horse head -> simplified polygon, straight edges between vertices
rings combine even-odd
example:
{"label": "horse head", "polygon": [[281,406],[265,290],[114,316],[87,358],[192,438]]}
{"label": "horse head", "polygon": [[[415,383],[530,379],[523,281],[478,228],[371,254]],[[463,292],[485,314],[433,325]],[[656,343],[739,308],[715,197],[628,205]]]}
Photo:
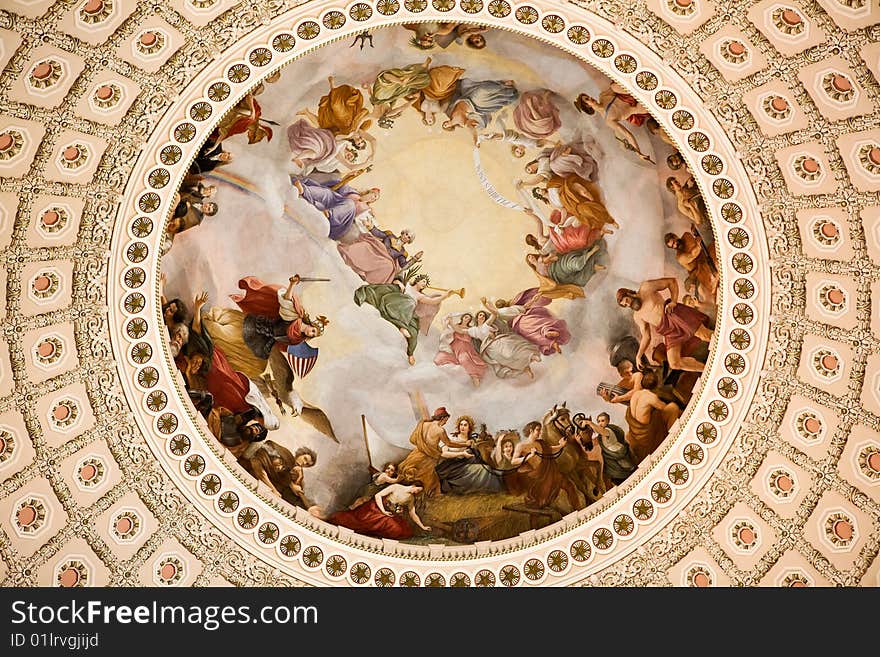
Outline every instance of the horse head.
{"label": "horse head", "polygon": [[595,432],[589,424],[587,424],[587,416],[583,413],[579,412],[573,416],[572,421],[575,427],[576,432],[580,434],[584,438],[591,439]]}
{"label": "horse head", "polygon": [[555,404],[544,416],[542,420],[542,437],[552,445],[557,444],[563,437],[567,437],[573,435],[576,429],[571,419],[571,414],[566,405],[566,401],[561,404]]}

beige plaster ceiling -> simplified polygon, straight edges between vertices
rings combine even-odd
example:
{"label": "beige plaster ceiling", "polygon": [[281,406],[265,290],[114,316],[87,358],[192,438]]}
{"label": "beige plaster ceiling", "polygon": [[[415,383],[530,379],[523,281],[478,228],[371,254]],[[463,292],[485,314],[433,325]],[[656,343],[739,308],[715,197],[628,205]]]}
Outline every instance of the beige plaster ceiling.
{"label": "beige plaster ceiling", "polygon": [[[879,585],[880,581],[880,173],[880,8],[875,0],[664,0],[542,2],[383,0],[357,3],[206,0],[132,1],[10,0],[0,12],[0,359],[0,583],[10,586],[101,585],[379,585],[385,583],[531,585]],[[625,496],[605,514],[577,517],[562,535],[524,536],[493,549],[465,551],[437,561],[431,550],[385,553],[374,545],[352,543],[260,497],[254,485],[223,471],[237,496],[253,495],[253,507],[268,524],[294,527],[281,538],[243,529],[239,516],[216,513],[203,484],[205,462],[222,470],[223,457],[193,439],[192,453],[175,455],[160,442],[166,427],[190,422],[165,375],[155,332],[157,288],[155,242],[171,192],[150,189],[149,173],[165,143],[186,143],[173,128],[186,118],[214,79],[221,79],[236,62],[250,62],[255,78],[269,73],[250,53],[285,29],[315,43],[386,22],[455,15],[550,39],[615,75],[613,50],[627,49],[679,96],[715,143],[737,196],[727,203],[716,178],[716,233],[732,246],[726,267],[750,244],[757,295],[747,303],[727,298],[731,348],[748,362],[739,396],[727,405],[707,394],[668,452],[657,457],[643,484],[676,494],[653,496],[656,518],[646,518],[632,539],[621,529],[642,513]],[[153,371],[170,390],[164,399],[143,384],[142,344],[158,356]],[[149,284],[136,293],[127,274],[138,260]],[[337,28],[320,20],[335,6],[349,19]],[[586,27],[587,34],[562,30],[539,15]],[[697,444],[710,455],[692,464],[687,446]],[[696,420],[702,411],[717,424],[715,435]],[[216,103],[216,120],[233,100]],[[277,61],[293,58],[276,47]]]}

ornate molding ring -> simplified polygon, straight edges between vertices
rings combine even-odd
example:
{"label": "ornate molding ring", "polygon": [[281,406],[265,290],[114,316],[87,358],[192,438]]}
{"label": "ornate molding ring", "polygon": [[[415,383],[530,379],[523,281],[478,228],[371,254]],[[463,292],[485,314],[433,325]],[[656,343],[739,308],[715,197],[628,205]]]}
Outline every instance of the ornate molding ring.
{"label": "ornate molding ring", "polygon": [[[381,0],[342,5],[332,0],[321,0],[293,9],[242,39],[192,80],[155,129],[130,177],[113,235],[108,295],[112,338],[121,382],[135,418],[157,460],[183,493],[213,525],[255,556],[304,581],[321,585],[477,585],[566,584],[597,572],[635,550],[668,523],[701,490],[732,444],[756,391],[767,345],[770,297],[769,257],[759,208],[738,155],[717,120],[703,109],[699,97],[684,80],[644,45],[596,15],[555,0],[516,5],[505,0],[434,0],[430,8],[426,0]],[[386,25],[431,20],[480,23],[530,36],[555,45],[629,88],[675,140],[697,181],[710,210],[722,271],[718,314],[709,363],[691,403],[661,450],[646,460],[628,481],[596,504],[546,528],[484,546],[415,546],[351,535],[261,494],[237,466],[226,460],[182,394],[182,388],[165,343],[159,298],[159,247],[172,196],[199,147],[221,117],[255,84],[278,68],[327,43]],[[148,271],[149,286],[132,287],[129,272],[136,268]]]}

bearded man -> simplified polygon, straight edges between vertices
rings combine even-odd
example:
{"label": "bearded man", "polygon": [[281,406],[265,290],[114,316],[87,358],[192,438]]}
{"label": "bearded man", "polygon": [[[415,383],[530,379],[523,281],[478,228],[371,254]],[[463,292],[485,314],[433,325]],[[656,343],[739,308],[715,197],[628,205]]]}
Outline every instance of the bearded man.
{"label": "bearded man", "polygon": [[665,234],[664,241],[667,248],[674,250],[677,262],[689,273],[685,283],[685,291],[692,290],[697,301],[709,299],[715,295],[719,281],[717,267],[696,230],[693,230],[678,236],[671,232]]}
{"label": "bearded man", "polygon": [[[641,333],[641,338],[636,360],[639,364],[651,343],[651,330],[664,338],[667,359],[671,368],[686,371],[703,372],[704,364],[692,357],[684,354],[690,353],[702,342],[710,342],[713,333],[708,327],[709,317],[696,309],[678,302],[679,294],[678,281],[673,278],[662,278],[643,282],[637,291],[625,288],[618,289],[616,296],[618,305],[634,310],[634,319]],[[666,299],[661,295],[661,291],[668,291],[670,298]],[[648,364],[658,365],[649,355]]]}

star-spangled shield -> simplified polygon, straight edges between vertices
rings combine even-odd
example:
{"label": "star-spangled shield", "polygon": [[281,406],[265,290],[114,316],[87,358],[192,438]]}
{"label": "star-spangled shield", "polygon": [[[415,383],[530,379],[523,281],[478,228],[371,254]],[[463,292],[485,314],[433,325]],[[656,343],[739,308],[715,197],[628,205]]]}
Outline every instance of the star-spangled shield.
{"label": "star-spangled shield", "polygon": [[295,377],[302,379],[306,377],[316,364],[319,352],[317,348],[311,346],[305,342],[300,342],[302,343],[289,345],[284,353],[287,361]]}

